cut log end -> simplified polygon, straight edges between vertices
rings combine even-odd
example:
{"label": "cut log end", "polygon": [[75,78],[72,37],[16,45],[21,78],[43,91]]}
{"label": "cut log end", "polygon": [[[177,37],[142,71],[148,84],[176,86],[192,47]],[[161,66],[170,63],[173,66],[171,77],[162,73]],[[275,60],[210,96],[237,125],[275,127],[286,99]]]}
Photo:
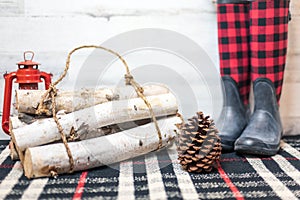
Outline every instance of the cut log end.
{"label": "cut log end", "polygon": [[15,160],[13,161],[19,160],[19,157],[17,151],[13,142],[11,140],[9,143],[10,152],[10,156],[12,160]]}
{"label": "cut log end", "polygon": [[23,151],[18,148],[18,144],[14,136],[13,132],[11,132],[11,140],[14,145],[16,151],[19,159],[20,160],[22,165],[23,165],[24,161],[24,151]]}
{"label": "cut log end", "polygon": [[25,157],[24,155],[25,160],[23,164],[24,169],[24,173],[26,177],[30,179],[35,177],[33,167],[31,154],[30,149],[27,149],[25,153]]}

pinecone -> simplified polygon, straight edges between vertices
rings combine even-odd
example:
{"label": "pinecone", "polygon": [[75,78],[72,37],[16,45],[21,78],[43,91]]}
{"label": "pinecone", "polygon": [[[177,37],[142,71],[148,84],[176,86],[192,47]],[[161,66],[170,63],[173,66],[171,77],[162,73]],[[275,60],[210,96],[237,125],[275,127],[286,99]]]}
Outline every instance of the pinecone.
{"label": "pinecone", "polygon": [[189,172],[209,172],[215,167],[217,159],[219,160],[221,153],[221,142],[219,137],[217,134],[218,132],[214,125],[214,121],[209,119],[209,116],[204,116],[203,112],[198,112],[196,116],[190,119],[188,119],[188,123],[183,124],[181,127],[181,132],[178,139],[177,143],[178,157],[179,161],[183,168]]}

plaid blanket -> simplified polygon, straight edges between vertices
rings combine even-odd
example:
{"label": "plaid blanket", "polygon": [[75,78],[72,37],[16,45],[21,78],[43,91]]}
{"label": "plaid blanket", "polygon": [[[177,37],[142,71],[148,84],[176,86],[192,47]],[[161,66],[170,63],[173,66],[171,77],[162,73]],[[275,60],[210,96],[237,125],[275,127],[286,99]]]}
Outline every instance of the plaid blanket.
{"label": "plaid blanket", "polygon": [[61,175],[56,178],[44,178],[29,180],[24,176],[20,163],[15,161],[11,161],[9,154],[8,141],[0,141],[0,199],[123,199],[216,199],[298,199],[300,196],[300,164],[299,160],[300,156],[300,136],[283,138],[281,151],[276,156],[270,157],[263,157],[243,156],[232,153],[223,154],[219,163],[213,172],[205,174],[194,174],[183,171],[177,161],[177,155],[175,149],[166,149],[162,151],[122,162],[109,167],[102,167],[87,171],[79,172],[72,174]]}

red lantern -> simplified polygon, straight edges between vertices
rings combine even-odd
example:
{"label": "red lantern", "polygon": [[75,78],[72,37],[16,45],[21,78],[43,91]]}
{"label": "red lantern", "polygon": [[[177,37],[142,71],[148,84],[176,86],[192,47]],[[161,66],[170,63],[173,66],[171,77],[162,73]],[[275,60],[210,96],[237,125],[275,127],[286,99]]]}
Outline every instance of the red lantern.
{"label": "red lantern", "polygon": [[[37,90],[38,88],[38,83],[42,82],[41,78],[42,79],[44,79],[45,84],[45,88],[48,89],[51,83],[51,80],[52,74],[50,73],[43,72],[38,69],[38,67],[40,64],[32,61],[34,56],[34,52],[30,51],[26,51],[25,53],[24,51],[24,61],[17,63],[18,67],[18,69],[16,72],[12,72],[4,74],[5,83],[4,94],[3,106],[2,121],[2,128],[5,133],[10,134],[9,131],[9,120],[11,104],[12,86],[13,80],[16,79],[15,83],[19,83],[19,89],[33,90]],[[31,53],[31,57],[28,61],[26,58]]]}

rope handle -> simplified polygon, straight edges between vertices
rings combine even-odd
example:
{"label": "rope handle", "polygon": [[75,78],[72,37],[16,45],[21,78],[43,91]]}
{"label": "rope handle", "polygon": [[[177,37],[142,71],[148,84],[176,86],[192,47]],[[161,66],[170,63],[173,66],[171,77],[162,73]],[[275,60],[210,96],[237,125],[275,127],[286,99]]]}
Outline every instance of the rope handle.
{"label": "rope handle", "polygon": [[65,68],[63,72],[59,78],[53,83],[51,83],[49,88],[44,94],[41,98],[36,112],[39,115],[50,111],[46,108],[44,104],[45,100],[50,97],[52,100],[52,112],[53,118],[56,124],[60,134],[62,140],[67,152],[69,158],[70,168],[69,172],[72,173],[74,169],[74,160],[65,135],[62,127],[56,115],[56,104],[55,97],[57,93],[56,85],[64,79],[69,69],[71,57],[73,53],[81,49],[92,48],[101,49],[110,53],[114,55],[120,59],[124,65],[126,70],[125,77],[125,84],[130,85],[134,88],[137,94],[144,102],[148,108],[156,129],[158,136],[159,142],[157,150],[162,147],[162,135],[155,116],[151,105],[143,93],[144,89],[136,82],[131,74],[127,63],[120,54],[110,49],[106,48],[102,46],[92,45],[83,45],[85,46],[80,46],[70,51],[67,57]]}

